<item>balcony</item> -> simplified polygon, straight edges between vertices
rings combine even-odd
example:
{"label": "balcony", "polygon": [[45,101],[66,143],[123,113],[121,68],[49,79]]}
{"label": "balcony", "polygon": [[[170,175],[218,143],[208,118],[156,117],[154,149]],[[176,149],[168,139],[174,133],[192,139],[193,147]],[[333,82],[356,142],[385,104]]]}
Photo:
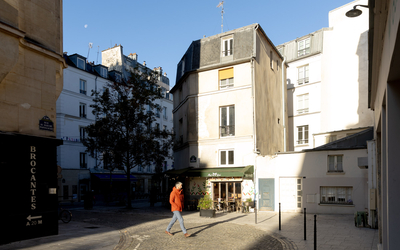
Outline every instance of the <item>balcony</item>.
{"label": "balcony", "polygon": [[233,125],[226,125],[224,126],[220,126],[220,136],[222,137],[235,136],[235,126]]}

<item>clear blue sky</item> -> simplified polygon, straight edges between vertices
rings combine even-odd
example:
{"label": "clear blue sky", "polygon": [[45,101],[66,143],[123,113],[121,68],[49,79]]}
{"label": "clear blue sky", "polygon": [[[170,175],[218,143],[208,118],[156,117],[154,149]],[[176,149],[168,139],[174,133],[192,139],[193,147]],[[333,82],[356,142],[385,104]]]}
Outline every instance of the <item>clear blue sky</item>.
{"label": "clear blue sky", "polygon": [[[211,36],[221,32],[221,8],[216,7],[221,0],[168,0],[141,1],[137,0],[63,0],[64,49],[69,55],[77,53],[87,57],[88,53],[88,43],[94,43],[89,55],[89,61],[101,63],[101,51],[109,48],[117,44],[121,44],[125,55],[137,53],[140,64],[145,60],[149,68],[161,66],[168,75],[171,87],[175,84],[176,66],[192,41],[200,39],[204,36]],[[258,22],[274,44],[278,45],[318,30],[324,27],[328,27],[328,12],[352,1],[348,0],[283,0],[225,0],[224,5],[224,32]]]}

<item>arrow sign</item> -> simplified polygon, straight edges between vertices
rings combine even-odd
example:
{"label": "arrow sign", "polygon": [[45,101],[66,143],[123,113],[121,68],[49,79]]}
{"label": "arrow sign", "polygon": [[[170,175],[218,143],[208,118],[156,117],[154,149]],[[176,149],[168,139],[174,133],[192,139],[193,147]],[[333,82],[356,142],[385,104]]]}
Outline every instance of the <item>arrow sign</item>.
{"label": "arrow sign", "polygon": [[39,219],[43,217],[41,216],[32,216],[30,215],[26,218],[30,221],[33,219]]}

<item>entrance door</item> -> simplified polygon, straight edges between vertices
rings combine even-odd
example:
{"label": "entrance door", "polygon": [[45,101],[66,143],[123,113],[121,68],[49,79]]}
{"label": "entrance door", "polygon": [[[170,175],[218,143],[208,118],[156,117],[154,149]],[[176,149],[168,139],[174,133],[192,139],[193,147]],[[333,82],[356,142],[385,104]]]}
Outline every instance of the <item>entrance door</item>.
{"label": "entrance door", "polygon": [[282,211],[292,212],[296,212],[301,210],[301,199],[302,195],[301,194],[302,190],[301,183],[302,178],[280,178],[280,199]]}
{"label": "entrance door", "polygon": [[273,211],[274,209],[274,179],[259,179],[259,188],[260,198],[259,203],[260,211]]}

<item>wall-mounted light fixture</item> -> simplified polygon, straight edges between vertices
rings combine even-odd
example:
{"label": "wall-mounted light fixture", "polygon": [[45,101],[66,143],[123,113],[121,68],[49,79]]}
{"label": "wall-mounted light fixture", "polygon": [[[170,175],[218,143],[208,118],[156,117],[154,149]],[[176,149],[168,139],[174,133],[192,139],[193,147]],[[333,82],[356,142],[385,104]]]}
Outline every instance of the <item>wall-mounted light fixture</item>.
{"label": "wall-mounted light fixture", "polygon": [[370,7],[367,5],[356,5],[352,8],[354,9],[352,9],[345,13],[347,14],[344,14],[348,17],[352,18],[353,17],[357,17],[361,15],[362,13],[362,11],[356,8],[358,6],[368,8]]}

